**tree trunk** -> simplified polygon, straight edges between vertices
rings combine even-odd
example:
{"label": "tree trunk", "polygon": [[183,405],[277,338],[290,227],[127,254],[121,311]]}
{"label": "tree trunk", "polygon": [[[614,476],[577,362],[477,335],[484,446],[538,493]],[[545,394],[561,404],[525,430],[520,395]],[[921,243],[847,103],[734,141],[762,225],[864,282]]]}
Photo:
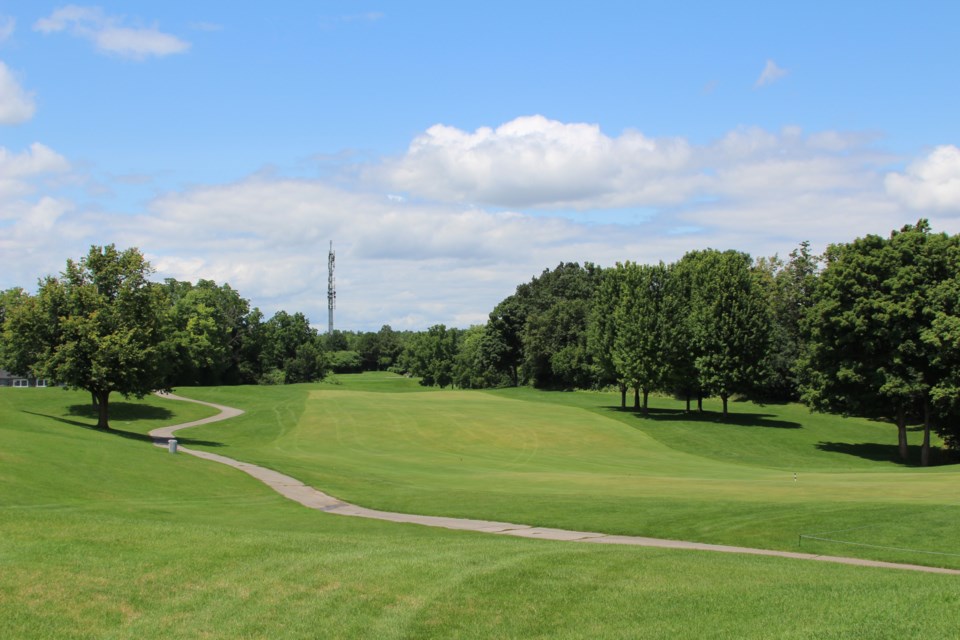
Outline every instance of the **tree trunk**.
{"label": "tree trunk", "polygon": [[645,388],[643,390],[643,411],[644,415],[648,415],[648,400],[649,390]]}
{"label": "tree trunk", "polygon": [[900,408],[897,413],[898,442],[899,456],[903,461],[908,461],[908,451],[907,440],[906,421],[904,409]]}
{"label": "tree trunk", "polygon": [[621,399],[621,409],[626,409],[626,401],[627,385],[619,382],[619,387]]}
{"label": "tree trunk", "polygon": [[640,392],[639,387],[634,386],[634,409],[640,409]]}
{"label": "tree trunk", "polygon": [[924,433],[921,451],[921,465],[925,467],[929,465],[930,449],[930,409],[929,400],[925,399],[924,402]]}
{"label": "tree trunk", "polygon": [[691,408],[691,397],[689,393],[687,393],[686,396],[686,412],[690,414]]}
{"label": "tree trunk", "polygon": [[701,393],[698,393],[697,400],[698,410],[699,414],[703,412],[703,407],[702,400],[703,402],[703,397]]}
{"label": "tree trunk", "polygon": [[110,429],[108,421],[108,404],[110,391],[98,391],[96,394],[98,402],[98,421],[97,428],[106,430]]}
{"label": "tree trunk", "polygon": [[91,391],[91,399],[92,407],[97,408],[99,405],[98,399],[96,393]]}
{"label": "tree trunk", "polygon": [[723,416],[726,417],[728,416],[728,399],[729,395],[721,394],[722,403],[723,409]]}

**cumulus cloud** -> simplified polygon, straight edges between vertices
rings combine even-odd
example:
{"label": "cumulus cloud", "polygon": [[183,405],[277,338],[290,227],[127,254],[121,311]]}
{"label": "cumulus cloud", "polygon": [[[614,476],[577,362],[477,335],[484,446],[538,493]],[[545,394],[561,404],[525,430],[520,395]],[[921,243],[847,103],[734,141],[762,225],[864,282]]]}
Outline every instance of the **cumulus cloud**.
{"label": "cumulus cloud", "polygon": [[66,31],[72,35],[89,40],[102,52],[138,60],[151,56],[160,57],[184,52],[191,47],[189,43],[173,35],[160,31],[156,25],[146,27],[125,25],[123,18],[106,14],[101,8],[70,5],[54,10],[50,16],[38,20],[34,25],[34,29],[46,34]]}
{"label": "cumulus cloud", "polygon": [[32,96],[21,87],[14,75],[4,63],[0,61],[0,124],[19,124],[32,118],[35,112],[35,104]]}
{"label": "cumulus cloud", "polygon": [[682,201],[696,185],[697,177],[677,173],[690,162],[690,148],[686,141],[678,139],[651,139],[636,131],[627,131],[615,138],[607,137],[596,124],[563,123],[536,115],[515,119],[494,129],[485,127],[469,132],[438,124],[415,138],[404,157],[386,163],[378,169],[377,176],[397,188],[428,198],[447,201],[472,202],[510,207],[566,207],[619,206],[633,202],[661,203]]}
{"label": "cumulus cloud", "polygon": [[43,144],[35,143],[19,153],[0,147],[0,255],[4,256],[5,272],[0,280],[0,289],[15,285],[28,287],[41,276],[63,268],[62,257],[58,265],[52,261],[61,249],[75,246],[74,241],[88,234],[78,231],[74,223],[62,217],[74,207],[68,199],[49,194],[57,189],[56,184],[71,171],[70,163],[61,155]]}
{"label": "cumulus cloud", "polygon": [[960,213],[960,148],[952,145],[943,145],[936,148],[925,157],[917,160],[910,164],[903,173],[889,172],[885,179],[885,185],[888,193],[915,210]]}
{"label": "cumulus cloud", "polygon": [[116,241],[143,247],[162,275],[182,279],[210,278],[231,284],[268,312],[280,308],[304,310],[316,322],[324,320],[326,303],[326,250],[332,239],[338,256],[338,316],[351,326],[421,327],[436,322],[452,323],[483,315],[519,283],[553,262],[583,241],[581,226],[562,219],[537,219],[519,214],[400,202],[375,194],[351,193],[317,181],[257,177],[230,184],[198,188],[157,198],[145,214],[114,227]]}
{"label": "cumulus cloud", "polygon": [[[33,283],[40,276],[62,270],[65,258],[83,255],[91,243],[141,247],[162,277],[227,281],[268,315],[279,309],[304,311],[318,325],[326,318],[326,252],[331,239],[337,252],[338,327],[376,330],[381,324],[418,329],[437,323],[458,326],[483,321],[487,313],[519,284],[562,261],[591,261],[605,266],[627,259],[642,262],[673,261],[689,250],[709,247],[742,249],[756,255],[786,254],[804,239],[818,249],[868,233],[885,233],[917,218],[899,198],[889,197],[889,158],[872,150],[870,138],[842,132],[805,132],[793,126],[775,132],[756,128],[739,128],[706,145],[652,139],[635,132],[609,138],[595,126],[523,120],[494,129],[466,132],[446,127],[433,137],[449,136],[452,158],[479,167],[513,153],[512,170],[541,181],[528,193],[516,178],[504,188],[497,168],[487,166],[485,184],[470,170],[439,164],[434,196],[411,190],[416,197],[402,197],[391,185],[288,178],[275,173],[260,173],[238,181],[171,191],[153,198],[143,210],[114,214],[76,204],[42,184],[71,170],[67,159],[40,144],[18,153],[0,150],[0,175],[10,179],[0,187],[0,251],[12,267],[0,272],[0,288]],[[593,167],[590,180],[581,180],[579,204],[610,202],[659,202],[643,216],[617,218],[617,209],[598,219],[596,210],[572,212],[547,208],[542,204],[572,198],[558,177],[575,175],[583,157],[583,171]],[[914,162],[902,176],[923,182],[949,182],[950,172],[930,169],[932,154]],[[496,200],[494,208],[478,205],[477,193],[503,193],[541,207],[518,211]],[[615,192],[619,160],[651,184],[625,187],[626,197]],[[416,156],[414,152],[371,169],[376,176],[390,178]],[[935,229],[960,232],[960,219],[947,214],[929,216]],[[664,184],[683,184],[683,197],[650,199],[644,194],[665,190]],[[538,177],[532,167],[557,174]],[[470,158],[470,148],[477,148],[480,159]],[[578,152],[565,152],[561,140]],[[450,181],[460,170],[462,183]]]}
{"label": "cumulus cloud", "polygon": [[606,136],[596,124],[561,123],[537,115],[515,119],[494,129],[485,127],[472,132],[437,124],[415,138],[404,156],[389,160],[368,174],[394,190],[403,191],[421,198],[454,203],[476,203],[510,208],[586,210],[638,207],[659,209],[680,206],[695,200],[721,197],[746,198],[775,191],[782,198],[810,191],[856,189],[875,179],[875,165],[880,159],[869,150],[867,137],[825,131],[806,136],[799,127],[786,127],[777,133],[757,128],[740,128],[707,145],[695,145],[682,138],[650,138],[637,131],[627,131],[616,137]]}
{"label": "cumulus cloud", "polygon": [[760,75],[756,81],[754,86],[757,88],[769,85],[781,79],[789,73],[787,70],[780,67],[772,60],[768,59]]}
{"label": "cumulus cloud", "polygon": [[23,196],[36,191],[35,181],[46,176],[63,173],[70,169],[70,164],[65,158],[48,147],[39,143],[33,143],[28,150],[18,153],[12,153],[7,149],[0,146],[0,205],[13,198]]}

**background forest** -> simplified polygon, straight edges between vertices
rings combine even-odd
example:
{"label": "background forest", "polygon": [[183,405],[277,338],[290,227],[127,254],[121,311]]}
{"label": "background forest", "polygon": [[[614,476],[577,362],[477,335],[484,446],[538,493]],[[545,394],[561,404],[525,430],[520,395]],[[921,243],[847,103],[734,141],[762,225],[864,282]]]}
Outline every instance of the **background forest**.
{"label": "background forest", "polygon": [[815,255],[804,242],[787,256],[755,259],[739,251],[693,250],[674,263],[647,265],[625,262],[605,269],[592,264],[562,263],[522,284],[490,312],[488,322],[465,329],[435,325],[421,332],[395,331],[387,324],[376,332],[337,331],[320,335],[303,313],[280,311],[268,319],[228,284],[148,281],[152,271],[138,251],[95,246],[80,262],[69,261],[61,276],[43,279],[35,295],[17,287],[0,293],[0,366],[17,373],[56,380],[106,398],[111,391],[139,395],[159,387],[298,383],[318,380],[332,373],[387,370],[420,378],[422,385],[479,388],[526,385],[547,389],[618,388],[621,406],[646,411],[649,393],[668,393],[702,409],[703,397],[720,397],[725,415],[731,398],[737,397],[764,402],[805,401],[812,409],[887,420],[897,425],[901,456],[906,457],[906,425],[923,423],[925,463],[931,429],[940,432],[952,447],[958,446],[960,396],[960,236],[934,233],[924,220],[883,237],[870,235]]}

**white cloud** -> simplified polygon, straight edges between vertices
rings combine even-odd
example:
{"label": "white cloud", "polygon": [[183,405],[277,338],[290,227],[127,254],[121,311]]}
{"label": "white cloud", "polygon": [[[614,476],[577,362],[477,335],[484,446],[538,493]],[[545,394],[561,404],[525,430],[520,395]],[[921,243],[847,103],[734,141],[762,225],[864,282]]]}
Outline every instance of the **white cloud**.
{"label": "white cloud", "polygon": [[[804,239],[818,249],[868,233],[885,234],[917,217],[889,194],[885,173],[891,159],[876,153],[863,136],[841,132],[806,133],[793,126],[774,132],[753,128],[738,129],[709,144],[695,145],[682,140],[661,141],[633,132],[611,139],[595,126],[522,121],[469,134],[447,127],[434,136],[452,140],[430,151],[441,156],[433,195],[399,199],[391,188],[348,188],[320,179],[293,179],[266,172],[235,182],[172,191],[153,199],[143,211],[113,214],[74,204],[46,183],[71,170],[67,159],[40,144],[18,153],[0,150],[0,198],[0,252],[11,267],[0,272],[0,289],[35,282],[37,277],[62,270],[65,258],[82,256],[91,243],[141,247],[162,277],[228,282],[269,315],[278,309],[303,312],[321,327],[326,319],[326,253],[331,239],[337,252],[338,327],[375,330],[386,322],[397,328],[424,328],[435,323],[459,326],[479,321],[519,284],[562,261],[591,261],[605,266],[626,259],[642,262],[673,261],[688,251],[707,247],[740,249],[756,255],[786,254]],[[598,213],[589,209],[577,214],[546,209],[544,203],[562,200],[569,192],[558,177],[577,174],[579,157],[593,173],[578,186],[587,195],[577,202],[593,206],[606,202],[659,202],[642,216],[623,216],[624,224],[598,224]],[[519,179],[501,186],[499,169],[488,167],[484,193],[507,193],[542,206],[532,213],[466,204],[482,191],[452,181],[451,174],[470,186],[486,162],[511,160],[511,170],[539,182],[527,193]],[[921,182],[940,182],[952,172],[929,169],[930,157],[918,160],[905,175]],[[935,229],[960,233],[960,219],[947,214],[929,216]],[[405,155],[376,168],[375,175],[390,177],[413,161]],[[646,194],[668,192],[673,184],[681,185],[680,197],[648,199]],[[648,184],[623,186],[625,174],[644,176]],[[446,167],[443,152],[473,168]],[[617,211],[605,211],[602,220],[617,220]],[[539,176],[531,168],[539,165],[547,175]]]}
{"label": "white cloud", "polygon": [[9,16],[0,16],[0,43],[1,43],[9,39],[12,35],[15,29],[16,19]]}
{"label": "white cloud", "polygon": [[184,52],[191,47],[189,43],[177,37],[160,31],[156,25],[147,27],[138,26],[132,27],[124,25],[121,17],[107,15],[101,8],[69,5],[54,11],[49,17],[38,20],[34,25],[34,29],[46,34],[66,31],[75,36],[92,41],[100,51],[134,59],[143,59],[149,56],[160,57]]}
{"label": "white cloud", "polygon": [[960,213],[960,148],[952,145],[944,145],[937,147],[925,157],[917,160],[909,165],[904,173],[888,173],[885,179],[885,185],[888,193],[915,210]]}
{"label": "white cloud", "polygon": [[775,82],[787,75],[789,73],[787,70],[780,67],[772,60],[768,59],[763,70],[755,83],[755,88],[766,86]]}
{"label": "white cloud", "polygon": [[42,144],[34,142],[29,149],[16,155],[5,148],[0,147],[0,206],[11,199],[29,194],[36,190],[35,181],[48,175],[64,173],[70,169],[70,164],[64,157]]}
{"label": "white cloud", "polygon": [[518,118],[495,129],[481,128],[472,133],[442,125],[433,126],[414,140],[404,156],[387,161],[367,174],[390,187],[422,198],[453,203],[478,203],[510,208],[591,210],[634,207],[665,209],[700,199],[731,198],[750,199],[773,191],[781,197],[791,197],[812,191],[860,189],[876,177],[876,165],[881,159],[867,147],[868,137],[827,131],[807,135],[798,127],[787,127],[776,133],[757,128],[736,129],[710,145],[695,145],[681,138],[654,139],[632,130],[611,139],[595,125],[559,123],[540,116]]}
{"label": "white cloud", "polygon": [[0,124],[16,124],[24,122],[32,118],[35,112],[35,105],[32,95],[24,91],[13,74],[4,63],[0,61]]}
{"label": "white cloud", "polygon": [[386,163],[372,175],[396,187],[424,197],[446,201],[483,203],[511,207],[554,207],[585,208],[595,206],[619,206],[633,202],[661,203],[681,201],[696,186],[697,178],[685,175],[678,181],[676,172],[689,164],[690,144],[680,139],[651,139],[636,131],[627,131],[614,139],[603,134],[597,125],[578,123],[566,124],[537,115],[515,119],[494,129],[484,127],[470,133],[446,125],[435,125],[413,140],[405,157]]}

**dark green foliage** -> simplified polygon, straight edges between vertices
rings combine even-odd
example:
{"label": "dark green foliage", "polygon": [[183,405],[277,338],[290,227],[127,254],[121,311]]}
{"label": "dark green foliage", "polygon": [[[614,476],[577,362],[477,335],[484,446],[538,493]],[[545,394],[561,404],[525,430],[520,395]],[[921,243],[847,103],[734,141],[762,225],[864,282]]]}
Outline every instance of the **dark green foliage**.
{"label": "dark green foliage", "polygon": [[21,288],[15,287],[0,293],[0,367],[20,375],[28,375],[34,363],[38,360],[41,347],[40,339],[44,332],[42,317],[35,312],[36,300]]}
{"label": "dark green foliage", "polygon": [[249,303],[227,284],[218,287],[214,281],[201,280],[196,284],[167,279],[165,286],[171,307],[170,314],[169,340],[174,356],[170,378],[170,386],[235,384],[242,381],[241,364],[243,360],[244,339],[251,319]]}
{"label": "dark green foliage", "polygon": [[361,355],[358,351],[341,350],[329,352],[328,360],[331,370],[336,373],[357,373],[362,371],[363,360]]}
{"label": "dark green foliage", "polygon": [[310,326],[309,320],[300,312],[290,314],[284,311],[278,311],[263,327],[264,342],[260,358],[263,371],[284,370],[286,383],[308,382],[322,379],[328,370],[322,338],[318,336],[317,330]]}
{"label": "dark green foliage", "polygon": [[801,326],[804,318],[813,303],[813,295],[822,258],[811,253],[809,242],[802,242],[799,247],[791,252],[787,263],[776,256],[768,259],[760,259],[755,266],[759,280],[769,299],[772,321],[769,347],[763,363],[763,372],[758,385],[750,394],[762,400],[789,401],[799,400],[800,395],[796,364],[805,347]]}
{"label": "dark green foliage", "polygon": [[99,405],[98,428],[109,429],[109,395],[114,392],[141,397],[163,386],[170,360],[165,331],[167,302],[163,289],[147,279],[153,270],[137,249],[118,251],[112,244],[104,247],[94,246],[78,263],[68,259],[65,271],[58,277],[44,278],[36,298],[29,299],[21,295],[5,322],[5,352],[16,368],[29,368],[36,377],[51,379],[71,387],[88,390]]}
{"label": "dark green foliage", "polygon": [[393,366],[402,350],[401,337],[388,325],[384,325],[378,332],[367,332],[359,335],[357,351],[360,353],[362,361],[362,371],[384,371]]}
{"label": "dark green foliage", "polygon": [[413,336],[402,355],[401,363],[407,372],[421,378],[421,385],[446,387],[454,384],[455,363],[464,331],[455,328],[447,329],[443,324],[432,326],[428,331]]}
{"label": "dark green foliage", "polygon": [[[673,320],[664,315],[665,305],[667,270],[663,263],[656,265],[639,265],[629,262],[623,265],[617,265],[617,269],[622,271],[622,283],[619,300],[614,310],[614,319],[617,329],[613,341],[612,358],[618,379],[643,393],[643,411],[647,411],[648,396],[651,391],[663,389],[667,380],[669,362],[666,353],[668,323]],[[635,396],[635,409],[639,399]]]}
{"label": "dark green foliage", "polygon": [[668,266],[665,292],[662,304],[664,316],[667,320],[664,330],[665,339],[664,356],[667,365],[664,383],[664,389],[686,401],[686,410],[690,411],[691,398],[696,397],[698,401],[698,409],[702,410],[703,390],[697,365],[700,345],[694,340],[694,331],[693,316],[691,312],[692,294],[698,254],[688,254],[682,260]]}
{"label": "dark green foliage", "polygon": [[620,301],[624,278],[624,266],[618,262],[616,267],[603,270],[594,294],[588,323],[587,346],[589,355],[594,367],[595,376],[598,386],[617,385],[621,395],[621,407],[625,407],[626,382],[618,374],[614,359],[614,345],[617,339],[619,325],[615,317],[615,313]]}
{"label": "dark green foliage", "polygon": [[519,380],[541,388],[561,388],[565,389],[591,386],[593,373],[587,359],[587,323],[591,304],[600,276],[600,269],[588,262],[582,267],[576,263],[562,263],[552,271],[546,270],[528,284],[518,287],[517,294],[527,317],[521,335],[522,355]]}
{"label": "dark green foliage", "polygon": [[926,427],[923,455],[925,465],[929,454],[929,429],[934,422],[944,424],[955,420],[956,388],[951,381],[955,356],[954,328],[957,324],[953,284],[958,272],[958,237],[931,233],[929,224],[924,219],[886,238],[870,235],[845,245],[831,246],[827,253],[827,264],[814,295],[815,302],[807,321],[809,340],[802,364],[804,400],[815,409],[887,420],[897,424],[901,459],[906,459],[906,428],[908,420],[923,420]]}
{"label": "dark green foliage", "polygon": [[695,362],[701,388],[706,392],[721,397],[726,416],[728,399],[734,394],[746,392],[755,384],[761,373],[761,365],[769,340],[770,317],[767,301],[759,285],[748,255],[740,252],[708,250],[689,254],[683,259],[694,263],[690,293],[690,326],[691,338],[697,355]]}
{"label": "dark green foliage", "polygon": [[526,318],[524,305],[519,295],[521,288],[527,285],[519,285],[517,294],[510,296],[497,305],[490,315],[486,330],[480,348],[479,358],[484,368],[490,368],[508,377],[514,387],[519,384],[519,370],[523,355],[522,336]]}
{"label": "dark green foliage", "polygon": [[485,358],[484,348],[488,340],[488,330],[486,326],[476,324],[462,333],[459,349],[454,361],[454,385],[463,389],[489,388],[507,386],[511,385],[512,381],[509,376],[496,370]]}
{"label": "dark green foliage", "polygon": [[335,330],[333,332],[325,336],[325,344],[327,351],[333,352],[338,351],[345,351],[350,349],[350,347],[347,336],[343,331]]}

